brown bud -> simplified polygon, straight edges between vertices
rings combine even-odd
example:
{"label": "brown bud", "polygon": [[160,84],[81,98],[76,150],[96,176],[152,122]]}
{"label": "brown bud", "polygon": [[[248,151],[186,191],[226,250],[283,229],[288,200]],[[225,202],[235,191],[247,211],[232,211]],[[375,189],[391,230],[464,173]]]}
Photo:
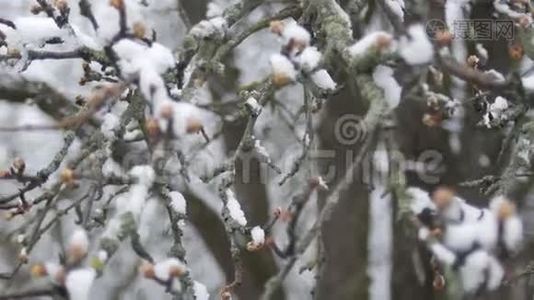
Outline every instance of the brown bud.
{"label": "brown bud", "polygon": [[143,277],[151,279],[155,278],[155,274],[154,265],[148,262],[144,261],[139,268],[139,272]]}
{"label": "brown bud", "polygon": [[263,245],[259,245],[251,241],[247,243],[246,247],[247,251],[252,252],[253,252],[257,251],[261,249]]}
{"label": "brown bud", "polygon": [[160,117],[161,117],[168,120],[173,118],[174,110],[173,106],[170,104],[165,104],[161,107],[160,112]]}
{"label": "brown bud", "polygon": [[69,185],[73,184],[75,179],[75,175],[74,170],[73,170],[69,168],[65,168],[67,169],[63,169],[60,174],[60,178],[61,182]]}
{"label": "brown bud", "polygon": [[470,55],[467,59],[467,63],[471,68],[475,68],[476,69],[478,67],[479,59],[476,55]]}
{"label": "brown bud", "polygon": [[54,2],[54,6],[63,14],[65,14],[68,10],[68,4],[66,0],[55,0]]}
{"label": "brown bud", "polygon": [[270,30],[273,34],[274,33],[278,35],[281,35],[284,28],[284,24],[283,21],[278,20],[274,20],[270,22]]}
{"label": "brown bud", "polygon": [[300,53],[308,46],[306,42],[300,40],[292,39],[289,42],[288,46],[287,46],[291,53]]}
{"label": "brown bud", "polygon": [[32,14],[36,15],[42,12],[43,10],[43,9],[40,5],[36,4],[35,4],[31,6],[30,10]]}
{"label": "brown bud", "polygon": [[423,124],[424,124],[429,127],[435,127],[440,126],[443,120],[443,114],[440,112],[436,112],[434,113],[425,113],[423,116],[422,120]]}
{"label": "brown bud", "polygon": [[186,131],[188,134],[197,133],[204,129],[201,121],[197,118],[193,117],[189,117],[187,120],[186,125]]}
{"label": "brown bud", "polygon": [[272,82],[274,85],[275,86],[279,88],[287,85],[291,83],[292,81],[290,77],[283,73],[274,73],[272,76]]}
{"label": "brown bud", "polygon": [[440,238],[441,237],[443,232],[442,231],[440,228],[434,228],[434,229],[430,231],[430,235],[436,238]]}
{"label": "brown bud", "polygon": [[503,220],[505,220],[509,218],[515,214],[516,208],[515,204],[512,202],[508,200],[504,200],[499,207],[498,212],[498,219]]}
{"label": "brown bud", "polygon": [[12,167],[16,170],[17,174],[23,174],[26,166],[25,163],[25,161],[21,158],[17,157],[13,162]]}
{"label": "brown bud", "polygon": [[293,213],[290,211],[286,209],[283,209],[280,216],[280,220],[284,222],[289,222],[292,218],[293,220]]}
{"label": "brown bud", "polygon": [[40,263],[32,266],[30,272],[33,277],[43,277],[47,275],[48,275],[47,271],[44,265],[45,264]]}
{"label": "brown bud", "polygon": [[230,292],[226,290],[221,292],[221,300],[228,300],[232,299],[232,296]]}
{"label": "brown bud", "polygon": [[520,27],[525,29],[529,27],[531,23],[531,19],[526,15],[519,17],[518,22]]}
{"label": "brown bud", "polygon": [[523,46],[519,43],[515,43],[508,47],[508,52],[511,59],[517,61],[521,60],[523,58],[524,52]]}
{"label": "brown bud", "polygon": [[145,128],[149,137],[153,138],[157,138],[160,134],[161,133],[158,121],[156,119],[152,118],[148,118],[146,121],[145,126]]}
{"label": "brown bud", "polygon": [[440,291],[444,289],[445,285],[445,279],[443,275],[439,274],[435,274],[433,281],[433,286],[436,291]]}
{"label": "brown bud", "polygon": [[447,30],[438,30],[435,35],[435,39],[437,43],[440,47],[444,47],[450,45],[450,44],[452,41],[453,37],[452,33]]}
{"label": "brown bud", "polygon": [[145,38],[146,33],[146,29],[145,25],[141,22],[135,22],[133,25],[133,33],[136,38],[141,39]]}
{"label": "brown bud", "polygon": [[375,44],[378,50],[381,51],[387,48],[391,45],[392,39],[389,35],[383,34],[379,34],[376,39]]}
{"label": "brown bud", "polygon": [[124,1],[122,0],[110,0],[110,5],[115,8],[119,10],[124,9]]}
{"label": "brown bud", "polygon": [[67,250],[67,255],[69,264],[74,264],[80,262],[87,254],[87,249],[84,247],[80,245],[71,245]]}
{"label": "brown bud", "polygon": [[180,266],[173,266],[169,268],[169,273],[170,277],[175,278],[183,276],[185,274],[185,270]]}
{"label": "brown bud", "polygon": [[19,50],[15,48],[8,48],[7,51],[7,56],[11,58],[18,59],[20,59],[22,56]]}
{"label": "brown bud", "polygon": [[432,200],[438,209],[438,210],[442,210],[448,207],[452,201],[456,193],[455,192],[452,188],[444,186],[440,186],[442,187],[438,187],[433,193],[432,196]]}

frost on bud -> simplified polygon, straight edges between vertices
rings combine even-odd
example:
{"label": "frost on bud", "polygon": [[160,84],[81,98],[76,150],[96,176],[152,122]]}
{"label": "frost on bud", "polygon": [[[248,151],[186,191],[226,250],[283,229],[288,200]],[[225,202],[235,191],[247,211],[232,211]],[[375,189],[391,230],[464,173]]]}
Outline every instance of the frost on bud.
{"label": "frost on bud", "polygon": [[265,242],[265,234],[264,230],[260,227],[259,226],[255,226],[250,232],[252,240],[248,243],[247,244],[247,250],[252,252],[260,249],[264,246]]}
{"label": "frost on bud", "polygon": [[144,39],[146,35],[146,26],[141,22],[135,22],[133,25],[133,34],[136,38],[140,39]]}
{"label": "frost on bud", "polygon": [[90,299],[89,296],[90,290],[96,276],[96,271],[90,268],[83,269],[78,269],[70,271],[66,276],[65,285],[69,295],[69,299],[84,300]]}
{"label": "frost on bud", "polygon": [[227,188],[226,193],[227,201],[226,206],[228,210],[230,216],[235,222],[241,226],[246,226],[247,222],[247,220],[244,213],[241,208],[239,201],[237,200],[233,191]]}
{"label": "frost on bud", "polygon": [[307,72],[310,72],[316,68],[317,68],[321,60],[322,56],[322,55],[316,47],[306,47],[296,58],[296,63],[297,61],[300,67],[300,68]]}
{"label": "frost on bud", "polygon": [[24,244],[26,241],[26,236],[23,234],[19,234],[16,239],[18,244]]}
{"label": "frost on bud", "polygon": [[71,236],[67,248],[67,260],[69,264],[75,264],[79,262],[87,255],[89,244],[89,240],[86,231],[82,229],[77,229]]}
{"label": "frost on bud", "polygon": [[478,57],[475,55],[470,55],[467,59],[467,63],[470,67],[475,69],[478,68],[479,61],[480,61]]}
{"label": "frost on bud", "polygon": [[73,170],[70,168],[66,168],[62,170],[60,174],[60,178],[61,182],[65,184],[70,185],[74,184],[75,179],[75,175],[74,170]]}
{"label": "frost on bud", "polygon": [[245,103],[245,104],[247,108],[253,116],[257,116],[261,113],[262,107],[257,101],[254,97],[249,97]]}
{"label": "frost on bud", "polygon": [[436,206],[438,210],[443,210],[447,208],[451,203],[453,200],[455,196],[455,192],[454,190],[450,188],[445,186],[440,186],[442,187],[439,187],[433,192],[432,196],[432,200]]}
{"label": "frost on bud", "polygon": [[247,243],[246,246],[247,251],[252,252],[253,252],[257,251],[261,249],[261,246],[258,245],[251,241]]}
{"label": "frost on bud", "polygon": [[299,53],[306,48],[310,44],[311,36],[309,32],[303,27],[294,22],[288,24],[284,25],[283,29],[281,34],[284,40],[287,53],[292,54]]}
{"label": "frost on bud", "polygon": [[322,69],[315,72],[311,75],[311,78],[315,85],[321,89],[326,90],[331,90],[329,91],[335,90],[337,85],[326,70]]}
{"label": "frost on bud", "polygon": [[108,260],[109,256],[108,252],[104,251],[105,250],[101,250],[98,252],[98,256],[97,256],[100,261],[105,262]]}
{"label": "frost on bud", "polygon": [[110,0],[110,2],[109,2],[111,6],[119,10],[124,9],[124,1],[122,0]]}
{"label": "frost on bud", "polygon": [[22,247],[18,254],[18,261],[23,264],[29,263],[28,262],[29,259],[27,250],[28,251],[26,247]]}
{"label": "frost on bud", "polygon": [[368,34],[347,49],[349,54],[353,57],[361,57],[366,55],[370,51],[378,51],[380,52],[389,48],[394,38],[387,32],[378,31],[373,33]]}
{"label": "frost on bud", "polygon": [[164,261],[156,263],[153,267],[154,272],[154,276],[158,279],[166,282],[173,278],[181,277],[186,271],[185,267],[178,259],[174,258],[170,258]]}
{"label": "frost on bud", "polygon": [[272,80],[273,84],[277,87],[282,87],[289,84],[295,80],[297,75],[297,71],[295,69],[291,61],[286,57],[280,54],[273,54],[270,59],[272,71]]}
{"label": "frost on bud", "polygon": [[176,213],[184,215],[186,214],[186,201],[182,194],[181,193],[176,191],[173,191],[169,193],[169,197],[171,198],[170,206]]}
{"label": "frost on bud", "polygon": [[100,250],[97,255],[98,256],[93,257],[90,264],[93,269],[100,272],[104,269],[106,261],[108,260],[108,253],[104,250]]}
{"label": "frost on bud", "polygon": [[403,60],[410,65],[417,65],[428,64],[433,60],[434,56],[434,48],[432,44],[428,38],[428,35],[424,27],[420,24],[414,24],[407,27],[407,36],[401,36],[398,43],[398,51]]}
{"label": "frost on bud", "polygon": [[139,165],[134,167],[129,171],[129,175],[133,177],[134,177],[137,182],[136,186],[137,185],[141,185],[147,187],[151,187],[155,179],[155,174],[154,170],[151,166],[145,165]]}
{"label": "frost on bud", "polygon": [[283,21],[278,20],[274,20],[270,22],[270,26],[269,27],[271,32],[278,35],[281,35],[284,29],[284,25]]}
{"label": "frost on bud", "polygon": [[207,289],[206,286],[199,282],[195,281],[194,282],[193,284],[194,296],[196,300],[209,300],[209,294]]}

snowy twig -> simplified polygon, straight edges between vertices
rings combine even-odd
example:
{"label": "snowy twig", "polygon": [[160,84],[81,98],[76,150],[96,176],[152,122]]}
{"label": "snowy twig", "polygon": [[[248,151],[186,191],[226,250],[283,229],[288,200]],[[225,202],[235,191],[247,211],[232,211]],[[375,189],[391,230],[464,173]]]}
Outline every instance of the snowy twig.
{"label": "snowy twig", "polygon": [[69,148],[73,142],[75,137],[74,132],[70,132],[65,135],[64,142],[64,146],[60,150],[55,156],[53,160],[49,163],[47,167],[37,172],[37,173],[32,181],[17,193],[10,196],[0,198],[0,204],[6,203],[35,188],[46,182],[51,174],[55,172],[63,161],[67,154]]}
{"label": "snowy twig", "polygon": [[97,29],[98,31],[99,26],[97,21],[92,11],[91,3],[87,0],[80,0],[79,3],[80,10],[80,14],[88,19],[91,23],[96,32]]}

